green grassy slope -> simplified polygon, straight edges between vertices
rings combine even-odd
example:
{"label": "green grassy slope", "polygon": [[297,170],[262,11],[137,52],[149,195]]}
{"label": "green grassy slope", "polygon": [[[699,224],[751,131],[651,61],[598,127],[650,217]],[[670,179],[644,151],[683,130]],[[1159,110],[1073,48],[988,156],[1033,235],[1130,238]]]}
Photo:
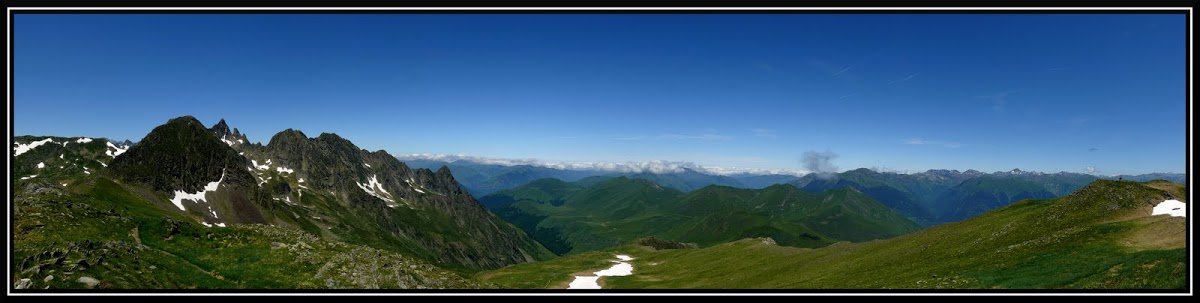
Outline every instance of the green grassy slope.
{"label": "green grassy slope", "polygon": [[[1166,199],[1187,200],[1183,185],[1161,181],[1143,183],[1100,180],[1064,197],[1044,200],[1025,200],[961,222],[945,224],[896,238],[859,243],[841,243],[817,249],[782,247],[767,239],[748,239],[701,249],[652,250],[644,247],[624,246],[597,253],[625,253],[635,257],[633,276],[602,278],[607,288],[770,288],[877,289],[1000,288],[1004,289],[1113,288],[1183,289],[1186,285],[1186,218],[1150,215],[1153,205]],[[572,264],[586,264],[588,256],[580,255],[547,262],[531,263],[479,274],[480,278],[509,287],[542,287],[510,282],[543,269],[565,268]],[[553,281],[539,285],[560,285]],[[540,272],[536,277],[547,278]]]}

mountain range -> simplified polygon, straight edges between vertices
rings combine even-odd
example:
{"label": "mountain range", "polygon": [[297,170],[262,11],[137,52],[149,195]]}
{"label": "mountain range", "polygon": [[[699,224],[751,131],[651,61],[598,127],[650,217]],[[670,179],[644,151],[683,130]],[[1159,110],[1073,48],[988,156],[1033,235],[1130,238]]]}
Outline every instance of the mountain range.
{"label": "mountain range", "polygon": [[784,175],[756,174],[717,175],[697,170],[622,172],[497,165],[471,162],[403,161],[385,151],[367,151],[333,133],[311,137],[296,129],[281,130],[263,146],[221,120],[208,128],[192,116],[182,116],[155,127],[137,142],[80,137],[15,136],[10,172],[13,203],[11,274],[14,289],[131,288],[296,288],[468,288],[529,287],[529,281],[549,283],[603,261],[586,258],[632,250],[638,254],[638,276],[605,281],[619,287],[835,287],[847,283],[869,287],[1027,287],[1178,288],[1181,219],[1143,215],[1161,199],[1187,200],[1183,185],[1158,180],[1140,184],[1132,179],[1187,179],[1180,175],[1121,176],[1124,181],[1110,181],[1083,174],[932,170],[912,175],[858,169],[835,174]]}
{"label": "mountain range", "polygon": [[584,252],[618,245],[645,236],[692,243],[707,246],[750,237],[769,237],[784,245],[803,247],[821,247],[841,240],[862,241],[892,237],[917,230],[919,226],[854,188],[840,188],[814,193],[803,191],[791,185],[779,184],[756,190],[713,185],[685,193],[642,178],[614,177],[591,177],[572,183],[551,179],[540,179],[514,189],[503,190],[484,197],[478,200],[506,220],[515,224],[557,254]]}
{"label": "mountain range", "polygon": [[988,173],[972,170],[967,171],[936,169],[918,173],[906,174],[879,171],[863,168],[837,173],[812,173],[801,176],[745,173],[718,175],[685,168],[672,172],[619,172],[600,170],[579,170],[545,167],[527,164],[513,165],[490,164],[466,159],[449,161],[424,159],[410,156],[404,158],[415,167],[447,167],[457,176],[461,173],[467,177],[458,179],[466,189],[478,198],[506,189],[511,189],[541,178],[552,178],[570,182],[597,176],[613,177],[620,176],[650,180],[662,186],[685,192],[689,192],[712,185],[754,189],[761,189],[776,184],[791,184],[810,193],[851,186],[922,226],[958,221],[1027,198],[1045,198],[1062,196],[1082,187],[1092,181],[1102,179],[1123,179],[1137,181],[1164,180],[1186,184],[1186,175],[1161,173],[1130,176],[1099,176],[1066,172],[1053,173],[1029,172],[1018,169]]}
{"label": "mountain range", "polygon": [[[93,226],[125,226],[124,232],[110,231],[95,237],[112,242],[87,242],[91,251],[95,245],[128,245],[139,242],[185,260],[217,277],[216,251],[188,252],[196,246],[223,247],[209,240],[229,236],[242,240],[228,249],[266,249],[277,255],[281,245],[299,245],[317,261],[342,262],[340,266],[359,266],[347,262],[365,257],[367,252],[380,258],[379,266],[413,265],[408,269],[388,270],[392,274],[421,271],[430,276],[380,276],[371,281],[342,281],[332,276],[311,287],[445,287],[449,285],[483,287],[460,277],[463,273],[549,258],[555,256],[517,228],[495,216],[462,189],[448,170],[412,169],[384,151],[369,152],[336,135],[327,133],[311,138],[292,128],[274,135],[267,145],[253,144],[237,128],[231,130],[223,120],[208,128],[190,115],[169,120],[130,146],[100,138],[15,137],[13,170],[19,195],[17,208],[36,212],[18,211],[18,224],[24,227],[14,244],[27,260],[18,273],[44,272],[48,266],[64,272],[59,263],[35,264],[64,253],[61,248],[39,246],[64,241],[61,227],[37,217],[66,208],[102,205],[105,210],[75,219]],[[289,286],[303,286],[325,269],[304,262],[285,266],[301,266],[311,276],[272,282]],[[243,277],[233,284],[182,278],[173,282],[213,286],[234,286],[278,277]],[[280,229],[316,237],[300,242],[278,235]],[[136,279],[121,280],[114,277],[113,283],[136,288]],[[442,276],[436,281],[423,280]]]}

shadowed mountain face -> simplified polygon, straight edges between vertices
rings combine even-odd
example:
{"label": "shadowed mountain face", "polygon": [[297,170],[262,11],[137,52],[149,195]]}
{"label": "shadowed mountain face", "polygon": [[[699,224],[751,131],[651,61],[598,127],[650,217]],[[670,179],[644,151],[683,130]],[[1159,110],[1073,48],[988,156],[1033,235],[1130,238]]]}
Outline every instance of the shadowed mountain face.
{"label": "shadowed mountain face", "polygon": [[[261,200],[254,178],[245,168],[250,163],[214,136],[195,118],[187,116],[173,119],[154,129],[145,137],[127,151],[113,160],[108,171],[114,176],[129,183],[147,187],[157,194],[149,197],[162,197],[166,199],[153,199],[160,206],[168,209],[172,208],[196,216],[205,224],[246,223],[267,223],[259,206],[253,201]],[[176,199],[177,193],[193,193],[214,191],[214,197],[203,201]],[[218,182],[217,188],[206,188],[212,182]]]}
{"label": "shadowed mountain face", "polygon": [[886,238],[918,230],[918,226],[862,193],[852,189],[840,189],[817,193],[809,193],[788,185],[776,185],[757,190],[712,185],[686,194],[643,179],[617,178],[591,178],[572,183],[551,179],[538,180],[517,188],[503,191],[484,197],[479,200],[502,217],[523,229],[556,253],[580,252],[614,246],[642,237],[651,236],[669,240],[691,242],[706,246],[751,237],[770,237],[784,245],[804,247],[821,247],[840,240],[857,241]]}
{"label": "shadowed mountain face", "polygon": [[[293,226],[324,237],[389,249],[398,249],[444,265],[471,270],[495,268],[510,264],[542,259],[553,255],[518,229],[496,217],[460,188],[448,169],[442,168],[436,172],[426,169],[413,170],[384,151],[369,152],[334,134],[324,134],[310,139],[300,131],[288,129],[275,135],[266,146],[246,143],[245,135],[231,132],[223,120],[209,129],[190,116],[173,119],[155,129],[130,150],[113,161],[111,172],[117,179],[149,189],[152,193],[144,196],[162,208],[178,210],[206,224],[221,225],[228,223],[265,223]],[[203,200],[176,197],[195,197],[178,194],[199,193]]]}

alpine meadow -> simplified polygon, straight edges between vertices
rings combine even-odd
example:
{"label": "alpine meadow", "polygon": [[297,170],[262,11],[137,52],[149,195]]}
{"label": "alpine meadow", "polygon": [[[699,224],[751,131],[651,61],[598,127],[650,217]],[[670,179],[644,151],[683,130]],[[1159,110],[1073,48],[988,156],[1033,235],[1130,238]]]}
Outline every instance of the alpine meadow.
{"label": "alpine meadow", "polygon": [[25,8],[9,10],[10,30],[9,295],[262,292],[271,293],[490,293],[565,294],[662,293],[808,294],[819,293],[1034,293],[1191,295],[1189,55],[1191,9],[989,13],[985,10],[911,11],[591,11],[562,8],[546,11],[383,10],[362,12],[148,11],[70,13]]}

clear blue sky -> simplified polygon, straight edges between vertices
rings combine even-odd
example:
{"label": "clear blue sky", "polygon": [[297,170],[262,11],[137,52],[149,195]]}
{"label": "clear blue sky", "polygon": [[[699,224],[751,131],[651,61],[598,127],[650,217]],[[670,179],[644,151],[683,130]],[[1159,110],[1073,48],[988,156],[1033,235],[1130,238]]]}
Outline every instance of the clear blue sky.
{"label": "clear blue sky", "polygon": [[989,15],[577,15],[18,15],[14,22],[14,134],[105,137],[136,140],[171,117],[193,115],[209,126],[221,118],[264,144],[278,131],[296,127],[310,136],[332,131],[370,150],[384,149],[394,154],[434,153],[560,161],[688,161],[706,165],[803,170],[800,158],[805,151],[833,151],[838,168],[879,167],[901,170],[947,169],[1068,171],[1081,172],[1091,165],[1104,174],[1184,171],[1186,158],[1185,15],[1037,15],[1015,14]]}

